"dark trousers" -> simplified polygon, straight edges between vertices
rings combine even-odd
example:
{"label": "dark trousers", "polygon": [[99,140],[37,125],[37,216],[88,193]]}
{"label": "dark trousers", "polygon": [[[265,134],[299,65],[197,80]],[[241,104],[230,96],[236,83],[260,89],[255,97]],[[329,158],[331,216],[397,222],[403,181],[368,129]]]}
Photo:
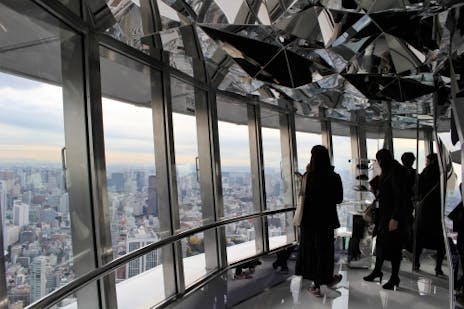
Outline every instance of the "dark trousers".
{"label": "dark trousers", "polygon": [[[442,263],[444,259],[445,255],[446,252],[444,247],[441,247],[436,250],[436,258],[435,271],[441,271]],[[420,266],[420,256],[422,252],[424,247],[420,244],[416,244],[415,260],[415,264],[418,269]]]}

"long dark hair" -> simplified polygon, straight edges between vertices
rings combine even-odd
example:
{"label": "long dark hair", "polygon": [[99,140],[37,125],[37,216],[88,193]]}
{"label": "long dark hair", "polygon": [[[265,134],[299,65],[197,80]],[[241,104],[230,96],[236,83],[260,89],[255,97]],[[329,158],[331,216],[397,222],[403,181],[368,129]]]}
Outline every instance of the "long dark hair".
{"label": "long dark hair", "polygon": [[313,173],[322,170],[327,170],[331,168],[331,164],[329,154],[327,148],[321,145],[317,145],[312,148],[311,153],[311,159],[309,165],[309,173]]}

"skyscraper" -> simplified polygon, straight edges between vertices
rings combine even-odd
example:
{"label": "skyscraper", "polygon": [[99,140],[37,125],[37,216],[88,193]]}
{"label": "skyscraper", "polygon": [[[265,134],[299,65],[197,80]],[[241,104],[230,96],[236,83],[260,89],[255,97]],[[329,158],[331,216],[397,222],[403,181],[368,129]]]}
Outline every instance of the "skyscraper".
{"label": "skyscraper", "polygon": [[[128,263],[126,270],[126,279],[137,275],[158,265],[159,263],[158,251],[155,250],[145,255],[138,259],[133,260]],[[158,239],[154,237],[152,238],[127,238],[127,252],[130,252],[147,245],[154,242],[158,241]]]}
{"label": "skyscraper", "polygon": [[156,179],[156,175],[150,175],[148,179],[148,197],[146,201],[146,209],[145,214],[147,215],[151,215],[155,217],[159,216],[158,215],[158,203],[157,196]]}
{"label": "skyscraper", "polygon": [[7,208],[6,205],[7,201],[6,192],[6,182],[2,180],[0,180],[0,223],[2,227],[3,241],[4,247],[7,242],[6,227],[7,226],[6,221],[6,212]]}
{"label": "skyscraper", "polygon": [[33,302],[39,299],[45,295],[46,291],[46,263],[47,261],[45,256],[39,256],[34,258],[31,267],[30,283],[31,285],[31,301]]}
{"label": "skyscraper", "polygon": [[29,205],[24,203],[23,204],[21,200],[16,200],[14,201],[13,212],[13,218],[14,224],[19,226],[20,227],[24,226],[29,224]]}

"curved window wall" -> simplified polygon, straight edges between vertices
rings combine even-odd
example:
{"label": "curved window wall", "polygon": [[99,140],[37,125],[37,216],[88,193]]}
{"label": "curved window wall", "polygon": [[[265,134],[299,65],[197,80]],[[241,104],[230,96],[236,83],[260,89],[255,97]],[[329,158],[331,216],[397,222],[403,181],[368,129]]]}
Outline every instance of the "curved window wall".
{"label": "curved window wall", "polygon": [[[11,32],[1,32],[2,42],[21,47],[0,52],[0,109],[0,208],[3,236],[0,240],[6,252],[6,263],[0,267],[0,296],[8,296],[11,306],[26,305],[86,274],[102,269],[156,243],[159,247],[118,265],[88,286],[61,300],[58,306],[66,308],[124,308],[156,306],[173,296],[188,292],[207,276],[230,265],[294,243],[295,231],[292,220],[297,182],[293,173],[298,169],[302,173],[309,159],[311,146],[321,143],[321,128],[299,129],[298,120],[282,108],[250,99],[220,94],[194,77],[203,76],[201,67],[184,52],[195,47],[182,45],[184,33],[169,30],[181,20],[164,1],[156,1],[162,17],[159,30],[149,23],[152,12],[131,1],[106,1],[117,22],[102,36],[77,15],[65,25],[53,16],[66,20],[59,12],[65,8],[52,2],[45,9],[25,0],[1,2],[0,9],[2,24]],[[352,154],[352,131],[344,127],[332,137],[335,167],[343,179],[346,199],[355,199]],[[68,13],[77,12],[84,1],[60,1],[70,9]],[[170,55],[160,61],[155,47],[161,48]],[[162,241],[169,237],[174,240],[168,244]],[[150,293],[145,287],[157,287]],[[127,300],[135,296],[137,304]],[[296,133],[291,132],[295,120]]]}

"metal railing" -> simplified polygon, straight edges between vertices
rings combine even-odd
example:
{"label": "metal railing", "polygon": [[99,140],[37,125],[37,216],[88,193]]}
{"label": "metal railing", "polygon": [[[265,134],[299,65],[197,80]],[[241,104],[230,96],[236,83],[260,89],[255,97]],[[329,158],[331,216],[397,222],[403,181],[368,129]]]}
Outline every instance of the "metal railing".
{"label": "metal railing", "polygon": [[[281,213],[291,212],[296,208],[283,208],[285,209],[274,210],[265,212],[226,219],[195,228],[170,236],[159,241],[140,248],[115,259],[99,268],[98,268],[78,277],[66,285],[57,289],[46,296],[27,306],[26,309],[39,308],[48,308],[56,304],[66,297],[80,289],[111,273],[120,267],[151,252],[173,243],[189,236],[237,222],[247,220],[269,216]],[[209,277],[213,277],[229,268],[225,267],[211,274]],[[205,280],[201,280],[195,284],[198,286],[204,284]],[[240,261],[228,266],[240,263]],[[206,280],[209,278],[203,278]],[[272,250],[272,252],[277,250]]]}

